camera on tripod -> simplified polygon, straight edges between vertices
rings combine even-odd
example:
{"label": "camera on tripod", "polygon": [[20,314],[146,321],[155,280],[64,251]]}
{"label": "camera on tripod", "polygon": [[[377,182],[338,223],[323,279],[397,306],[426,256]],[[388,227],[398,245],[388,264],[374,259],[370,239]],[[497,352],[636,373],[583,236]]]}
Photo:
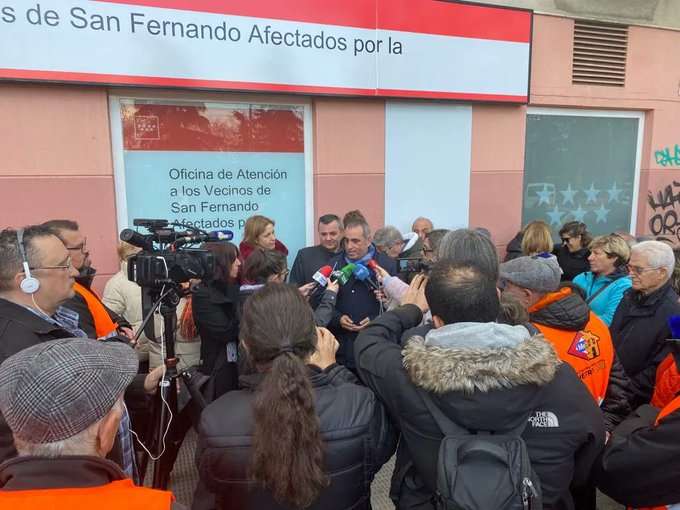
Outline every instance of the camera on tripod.
{"label": "camera on tripod", "polygon": [[[131,257],[128,261],[128,279],[145,288],[159,288],[167,285],[187,283],[192,279],[208,281],[214,279],[215,269],[214,255],[208,250],[196,249],[181,249],[185,244],[216,240],[217,233],[212,234],[191,228],[181,231],[175,230],[174,226],[187,227],[182,224],[169,224],[168,220],[148,219],[133,219],[133,226],[146,228],[150,233],[142,234],[130,229],[123,230],[120,235],[120,239],[141,248],[143,251]],[[229,235],[221,231],[225,240]]]}

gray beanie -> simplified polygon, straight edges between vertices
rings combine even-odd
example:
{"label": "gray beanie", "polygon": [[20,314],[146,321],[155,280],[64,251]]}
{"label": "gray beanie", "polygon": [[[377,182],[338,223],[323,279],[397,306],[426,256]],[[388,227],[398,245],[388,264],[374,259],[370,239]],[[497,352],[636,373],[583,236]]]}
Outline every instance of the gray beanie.
{"label": "gray beanie", "polygon": [[51,443],[69,438],[91,426],[107,414],[137,373],[138,359],[134,349],[122,343],[75,338],[67,338],[42,343],[23,350],[8,358],[0,367],[0,410],[15,437],[24,441],[35,444]]}
{"label": "gray beanie", "polygon": [[544,257],[539,255],[530,257],[526,256],[521,257],[505,262],[500,265],[500,277],[505,280],[519,287],[540,292],[553,292],[557,290],[559,286],[562,272],[556,258],[553,256]]}

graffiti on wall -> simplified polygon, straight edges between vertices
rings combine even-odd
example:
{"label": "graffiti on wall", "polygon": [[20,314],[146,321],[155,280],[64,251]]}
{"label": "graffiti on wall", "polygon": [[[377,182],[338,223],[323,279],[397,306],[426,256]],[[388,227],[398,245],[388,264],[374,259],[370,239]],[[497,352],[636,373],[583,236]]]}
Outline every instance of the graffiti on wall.
{"label": "graffiti on wall", "polygon": [[656,150],[654,154],[656,163],[664,167],[680,167],[680,146],[676,143],[672,151],[668,147],[660,150]]}
{"label": "graffiti on wall", "polygon": [[648,202],[654,213],[649,221],[649,227],[653,235],[664,237],[668,240],[675,243],[680,243],[680,222],[678,214],[680,207],[680,182],[675,181],[658,190],[655,195],[651,190],[648,193]]}

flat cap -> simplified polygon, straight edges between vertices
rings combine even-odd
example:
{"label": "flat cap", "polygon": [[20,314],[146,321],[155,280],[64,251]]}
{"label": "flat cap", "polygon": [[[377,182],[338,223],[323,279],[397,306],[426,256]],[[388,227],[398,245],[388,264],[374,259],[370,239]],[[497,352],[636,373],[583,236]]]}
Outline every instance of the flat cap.
{"label": "flat cap", "polygon": [[500,265],[500,277],[505,280],[519,287],[540,292],[553,292],[557,290],[559,286],[562,272],[557,260],[554,256],[546,256],[539,255],[531,257],[525,256],[521,257],[505,262]]}
{"label": "flat cap", "polygon": [[77,338],[67,338],[47,342],[30,347],[8,358],[0,367],[0,410],[15,437],[27,442],[38,444],[60,441],[73,436],[97,422],[109,412],[121,394],[132,381],[137,372],[138,362],[137,354],[130,346],[120,343]]}

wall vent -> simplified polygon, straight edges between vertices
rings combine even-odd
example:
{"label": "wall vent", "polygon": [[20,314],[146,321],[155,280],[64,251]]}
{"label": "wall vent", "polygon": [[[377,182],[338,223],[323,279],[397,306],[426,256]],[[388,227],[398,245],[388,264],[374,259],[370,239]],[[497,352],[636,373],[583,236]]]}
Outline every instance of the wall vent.
{"label": "wall vent", "polygon": [[585,20],[575,20],[572,77],[572,84],[578,84],[623,87],[625,83],[628,31],[628,26]]}

